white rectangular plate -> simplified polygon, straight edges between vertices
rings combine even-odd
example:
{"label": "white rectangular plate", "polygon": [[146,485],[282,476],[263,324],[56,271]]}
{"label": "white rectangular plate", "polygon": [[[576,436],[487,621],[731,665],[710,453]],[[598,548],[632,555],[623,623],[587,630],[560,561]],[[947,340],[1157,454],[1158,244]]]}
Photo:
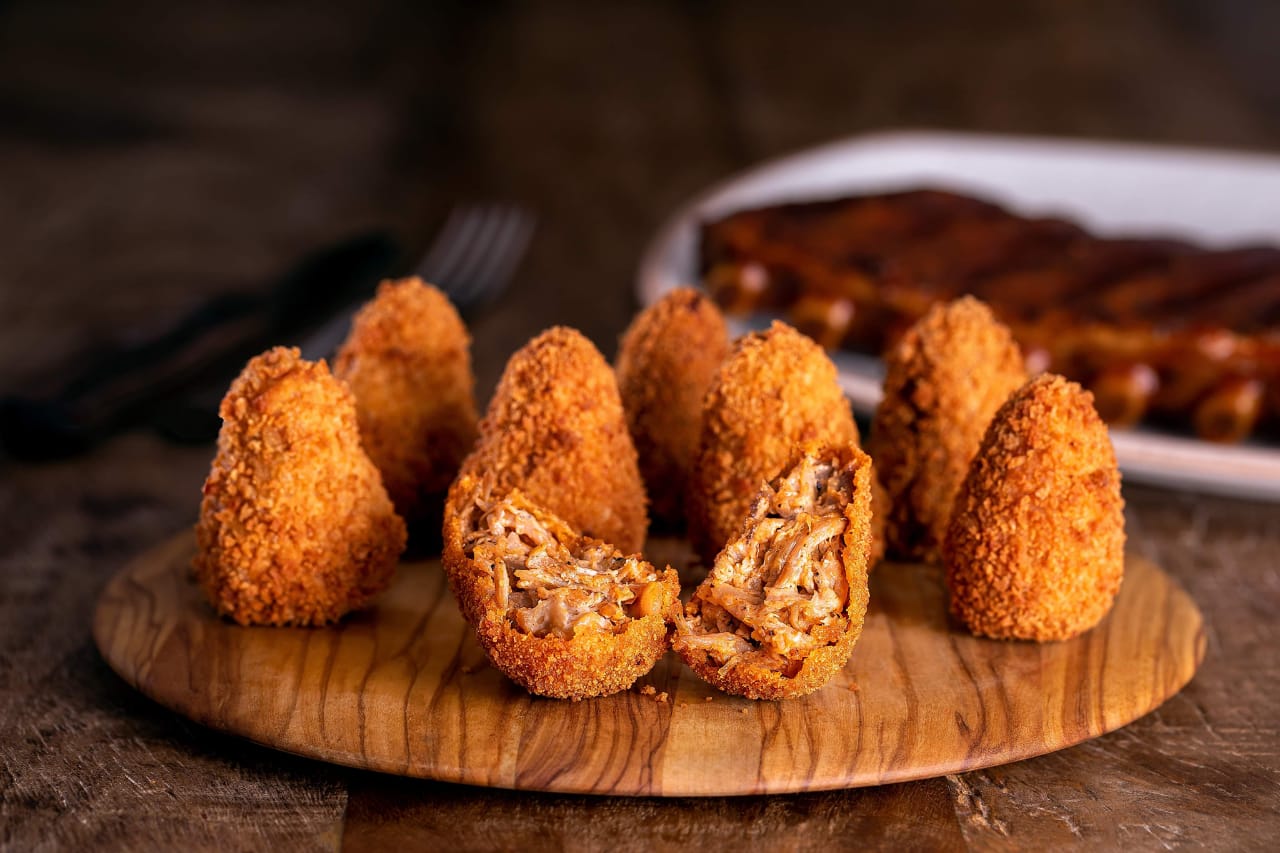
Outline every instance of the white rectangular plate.
{"label": "white rectangular plate", "polygon": [[[698,284],[697,247],[699,224],[735,211],[791,201],[805,201],[922,186],[939,187],[989,198],[1025,215],[1067,217],[1101,235],[1173,236],[1212,246],[1258,243],[1280,244],[1280,157],[1126,144],[946,133],[904,132],[851,138],[769,162],[718,185],[678,210],[657,233],[642,259],[637,285],[641,303],[647,306],[673,287]],[[1280,447],[1255,441],[1237,445],[1219,445],[1139,428],[1111,432],[1121,469],[1130,480],[1245,497],[1280,500]],[[882,367],[877,359],[841,352],[833,354],[845,389],[858,411],[869,414],[879,402]]]}

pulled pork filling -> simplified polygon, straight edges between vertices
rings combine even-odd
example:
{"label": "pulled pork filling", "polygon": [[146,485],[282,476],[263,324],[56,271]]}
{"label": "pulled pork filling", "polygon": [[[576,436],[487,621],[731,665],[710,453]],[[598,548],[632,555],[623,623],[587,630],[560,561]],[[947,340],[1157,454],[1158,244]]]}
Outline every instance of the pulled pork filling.
{"label": "pulled pork filling", "polygon": [[848,524],[843,513],[849,499],[852,479],[848,471],[836,471],[831,463],[807,457],[756,501],[747,532],[726,546],[707,579],[695,592],[679,642],[687,648],[705,650],[715,662],[726,668],[749,662],[793,677],[810,651],[838,640],[849,626],[845,612],[849,591],[841,554],[841,538]]}
{"label": "pulled pork filling", "polygon": [[490,504],[477,500],[477,521],[463,543],[470,557],[493,572],[496,600],[517,630],[539,637],[553,636],[569,639],[579,630],[618,632],[629,619],[661,612],[664,591],[652,566],[634,557],[624,557],[607,544],[592,542],[571,551],[533,513],[506,500]]}

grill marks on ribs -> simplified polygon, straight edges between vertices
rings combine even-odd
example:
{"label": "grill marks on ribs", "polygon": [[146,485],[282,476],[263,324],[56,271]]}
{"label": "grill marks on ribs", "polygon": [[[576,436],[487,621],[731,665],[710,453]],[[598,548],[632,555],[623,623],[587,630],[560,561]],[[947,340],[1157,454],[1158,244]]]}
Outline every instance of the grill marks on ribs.
{"label": "grill marks on ribs", "polygon": [[[924,189],[747,210],[703,226],[701,258],[704,283],[730,312],[785,311],[796,326],[824,344],[879,354],[933,304],[970,293],[989,303],[998,318],[1010,326],[1032,365],[1067,375],[1099,392],[1100,408],[1112,423],[1128,423],[1148,417],[1196,425],[1202,437],[1230,441],[1249,435],[1260,424],[1280,424],[1280,248],[1262,247],[1211,250],[1168,239],[1100,239],[1065,221],[1021,217],[983,200]],[[1136,373],[1157,377],[1158,383],[1130,383],[1119,400],[1104,399],[1116,392],[1115,374]],[[1236,413],[1220,425],[1222,410]]]}
{"label": "grill marks on ribs", "polygon": [[754,698],[780,698],[808,693],[822,686],[846,661],[859,634],[867,603],[867,562],[870,504],[869,458],[856,447],[826,452],[810,445],[795,466],[760,491],[740,535],[723,548],[710,573],[691,598],[673,647],[699,675],[725,691]]}

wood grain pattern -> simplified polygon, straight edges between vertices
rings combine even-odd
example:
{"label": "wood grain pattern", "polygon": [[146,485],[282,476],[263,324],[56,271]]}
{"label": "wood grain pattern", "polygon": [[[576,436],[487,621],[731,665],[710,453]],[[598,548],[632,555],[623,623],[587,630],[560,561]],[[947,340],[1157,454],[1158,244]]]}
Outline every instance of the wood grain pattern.
{"label": "wood grain pattern", "polygon": [[[330,629],[244,629],[217,619],[187,575],[194,539],[185,533],[140,557],[107,584],[93,621],[96,643],[113,669],[151,698],[199,722],[291,752],[360,768],[485,786],[561,792],[680,796],[774,793],[876,785],[961,772],[1045,754],[1120,727],[1155,708],[1189,681],[1204,653],[1201,615],[1187,594],[1152,563],[1132,557],[1113,613],[1096,629],[1068,643],[1044,645],[996,642],[972,637],[946,619],[940,571],[922,564],[888,564],[875,572],[867,626],[849,667],[819,693],[801,700],[756,703],[718,693],[668,655],[636,688],[611,697],[575,703],[531,697],[490,667],[458,612],[437,561],[407,564],[377,606]],[[638,691],[645,684],[669,695],[666,703]]]}

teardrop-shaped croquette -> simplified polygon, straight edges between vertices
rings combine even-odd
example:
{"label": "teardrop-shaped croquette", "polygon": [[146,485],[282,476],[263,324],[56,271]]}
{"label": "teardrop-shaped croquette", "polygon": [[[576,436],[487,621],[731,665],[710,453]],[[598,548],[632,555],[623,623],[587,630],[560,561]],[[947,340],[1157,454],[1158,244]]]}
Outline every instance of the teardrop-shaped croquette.
{"label": "teardrop-shaped croquette", "polygon": [[518,488],[528,499],[561,518],[580,533],[609,542],[629,553],[641,550],[647,530],[646,498],[613,371],[593,344],[578,331],[557,326],[539,335],[510,358],[481,426],[481,439],[462,467],[463,473],[492,478],[494,491],[500,495]]}
{"label": "teardrop-shaped croquette", "polygon": [[406,540],[405,524],[395,513],[376,468],[362,450],[352,393],[329,373],[326,363],[301,361],[298,350],[278,347],[250,360],[221,403],[222,424],[217,452],[207,479],[197,528],[198,551],[193,563],[196,578],[217,611],[244,625],[319,625],[335,621],[348,612],[362,607],[389,584]]}
{"label": "teardrop-shaped croquette", "polygon": [[639,458],[639,466],[648,493],[652,518],[670,525],[683,525],[689,474],[700,436],[703,400],[717,369],[728,353],[729,341],[725,322],[717,306],[700,291],[678,287],[636,317],[622,337],[616,364],[617,379],[628,424]]}
{"label": "teardrop-shaped croquette", "polygon": [[705,398],[699,448],[690,482],[689,505],[689,533],[695,549],[708,566],[722,547],[739,530],[761,486],[778,475],[804,442],[816,441],[833,445],[858,444],[858,431],[849,405],[838,383],[836,367],[819,345],[790,326],[776,320],[767,331],[748,334],[736,341],[727,359],[722,363]]}
{"label": "teardrop-shaped croquette", "polygon": [[625,689],[650,670],[667,650],[668,623],[679,606],[679,579],[671,567],[660,573],[638,555],[627,555],[605,542],[578,535],[561,519],[531,502],[517,490],[497,498],[491,478],[478,479],[464,473],[451,490],[446,516],[444,561],[453,593],[493,665],[530,692],[547,697],[576,699],[606,695]]}
{"label": "teardrop-shaped croquette", "polygon": [[354,394],[363,448],[382,473],[383,482],[399,513],[411,524],[434,516],[437,531],[444,495],[475,440],[478,420],[473,396],[474,382],[470,363],[469,336],[459,314],[442,292],[416,278],[382,282],[375,297],[354,316],[351,332],[335,358],[334,373],[348,384]]}
{"label": "teardrop-shaped croquette", "polygon": [[997,321],[985,304],[967,296],[950,303],[935,305],[885,356],[884,397],[875,414],[867,447],[875,461],[877,475],[892,499],[886,526],[886,545],[893,557],[940,562],[952,504],[991,418],[1011,393],[1028,380],[1020,352],[1008,329]]}
{"label": "teardrop-shaped croquette", "polygon": [[672,647],[700,677],[722,690],[755,699],[776,699],[804,695],[822,687],[845,665],[861,632],[868,603],[868,560],[870,545],[871,459],[853,445],[829,449],[809,445],[791,469],[758,492],[746,524],[717,557],[711,572],[689,600]]}
{"label": "teardrop-shaped croquette", "polygon": [[953,613],[980,637],[1049,641],[1068,639],[1093,627],[1109,610],[1123,578],[1125,540],[1121,478],[1105,424],[1094,409],[1092,395],[1060,376],[1045,373],[1023,386],[996,412],[957,496],[945,546],[946,575]]}

